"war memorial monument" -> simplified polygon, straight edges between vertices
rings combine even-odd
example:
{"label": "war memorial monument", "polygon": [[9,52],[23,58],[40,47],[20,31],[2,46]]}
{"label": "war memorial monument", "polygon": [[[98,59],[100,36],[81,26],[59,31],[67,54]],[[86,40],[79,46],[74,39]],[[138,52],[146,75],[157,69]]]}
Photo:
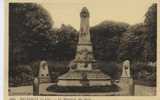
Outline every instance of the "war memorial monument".
{"label": "war memorial monument", "polygon": [[[90,31],[89,21],[90,15],[88,9],[85,7],[83,7],[80,13],[80,20],[81,18],[80,27],[79,38],[77,48],[76,55],[74,60],[70,62],[69,67],[70,68],[68,72],[58,77],[58,81],[57,86],[60,87],[77,87],[77,91],[82,88],[85,90],[81,90],[84,92],[89,91],[89,89],[93,90],[96,92],[101,91],[101,88],[103,88],[103,92],[107,92],[108,90],[113,93],[105,95],[113,95],[115,90],[117,91],[121,91],[122,92],[118,95],[133,95],[133,81],[130,75],[130,62],[127,60],[125,61],[123,65],[123,69],[122,74],[119,81],[116,83],[110,76],[105,73],[105,74],[101,71],[94,57],[91,39],[90,35]],[[96,89],[92,89],[93,86]],[[84,87],[86,87],[86,91],[84,88]],[[118,88],[120,89],[116,90],[118,86]],[[72,90],[69,92],[73,92]]]}
{"label": "war memorial monument", "polygon": [[80,26],[79,39],[77,47],[77,50],[75,58],[71,63],[74,63],[72,64],[71,64],[69,72],[59,77],[58,80],[59,80],[58,83],[59,86],[99,86],[110,85],[111,80],[109,76],[103,73],[99,70],[97,64],[96,66],[96,61],[94,57],[91,40],[90,39],[90,34],[89,17],[90,17],[88,9],[85,7],[83,7],[80,14],[81,21]]}

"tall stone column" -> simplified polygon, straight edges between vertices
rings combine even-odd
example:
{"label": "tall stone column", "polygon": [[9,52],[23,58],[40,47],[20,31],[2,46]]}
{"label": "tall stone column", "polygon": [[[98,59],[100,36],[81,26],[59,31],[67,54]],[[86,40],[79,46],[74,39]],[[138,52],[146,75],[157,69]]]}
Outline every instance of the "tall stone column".
{"label": "tall stone column", "polygon": [[75,62],[77,62],[77,69],[80,70],[92,70],[92,66],[94,66],[91,64],[95,62],[93,55],[92,44],[90,38],[89,21],[89,17],[90,17],[88,9],[85,7],[81,10],[80,17],[81,21],[80,22],[80,28],[79,41],[77,46],[77,50],[76,55]]}

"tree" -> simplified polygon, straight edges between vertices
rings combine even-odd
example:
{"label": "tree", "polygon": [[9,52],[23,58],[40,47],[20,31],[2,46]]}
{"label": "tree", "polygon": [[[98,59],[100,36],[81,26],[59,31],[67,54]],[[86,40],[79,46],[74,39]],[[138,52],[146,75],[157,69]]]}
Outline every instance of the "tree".
{"label": "tree", "polygon": [[127,32],[125,32],[122,36],[120,40],[119,52],[119,56],[118,56],[121,61],[123,61],[127,59],[130,59],[132,61],[144,61],[144,54],[145,56],[144,52],[146,48],[145,49],[145,44],[147,40],[146,39],[146,35],[147,35],[146,33],[147,29],[145,25],[143,23],[139,23],[129,27]]}
{"label": "tree", "polygon": [[119,48],[120,52],[119,59],[123,60],[125,59],[129,59],[133,61],[140,61],[145,62],[152,61],[156,61],[156,49],[157,31],[157,13],[156,4],[153,4],[148,10],[145,15],[146,17],[144,23],[141,23],[133,25],[128,28],[128,31],[123,34],[121,38],[120,49]]}
{"label": "tree", "polygon": [[149,57],[148,58],[149,61],[156,61],[156,56],[157,42],[157,5],[155,2],[154,5],[153,3],[151,7],[149,7],[149,8],[145,15],[146,18],[145,19],[144,23],[145,23],[147,28],[148,28],[147,35],[148,45],[147,44],[148,51],[147,49],[148,53],[147,53]]}
{"label": "tree", "polygon": [[91,38],[93,45],[94,52],[95,56],[96,59],[106,61],[117,61],[117,56],[118,58],[119,53],[118,51],[120,42],[120,38],[125,31],[127,31],[127,30],[129,26],[128,24],[120,22],[107,21],[103,21],[103,22],[91,28]]}
{"label": "tree", "polygon": [[10,47],[10,61],[14,62],[15,64],[20,63],[27,63],[33,60],[45,58],[46,53],[47,51],[50,47],[50,40],[51,42],[50,36],[51,34],[53,21],[51,19],[47,11],[38,4],[30,3],[10,3],[9,8],[9,32],[10,42],[9,40]]}
{"label": "tree", "polygon": [[[22,71],[18,72],[19,70],[19,67],[17,67],[26,64],[28,64],[27,65],[36,60],[44,59],[47,58],[48,52],[52,47],[51,42],[52,44],[51,34],[49,33],[53,32],[52,26],[53,24],[53,22],[50,17],[48,13],[41,5],[33,3],[10,3],[9,6],[9,75],[11,80],[14,79],[12,80],[18,79],[19,81],[23,81],[24,77],[31,77],[29,76],[32,74],[30,74],[32,70],[28,69],[30,67],[25,66],[22,68],[20,68],[21,69],[26,69],[26,71]],[[21,78],[22,75],[25,76]],[[29,71],[29,73],[26,72]]]}
{"label": "tree", "polygon": [[70,25],[66,25],[62,24],[61,28],[57,30],[56,31],[55,38],[56,36],[56,45],[54,53],[54,57],[58,59],[59,60],[70,60],[74,58],[76,52],[76,48],[78,40],[78,33],[76,29],[75,29]]}

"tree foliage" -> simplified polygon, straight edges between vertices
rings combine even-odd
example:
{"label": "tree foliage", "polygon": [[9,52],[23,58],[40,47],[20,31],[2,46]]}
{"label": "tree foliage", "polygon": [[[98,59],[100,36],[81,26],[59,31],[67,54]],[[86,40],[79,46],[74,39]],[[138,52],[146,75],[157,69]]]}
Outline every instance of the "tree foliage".
{"label": "tree foliage", "polygon": [[157,13],[156,4],[153,4],[148,10],[146,13],[146,17],[144,22],[142,23],[137,24],[133,25],[128,28],[127,32],[125,32],[122,36],[120,46],[120,52],[119,59],[123,60],[126,59],[130,59],[132,61],[140,61],[145,62],[152,61],[156,61],[156,51],[157,29]]}
{"label": "tree foliage", "polygon": [[11,3],[9,7],[9,27],[10,31],[9,33],[10,39],[9,43],[10,45],[10,61],[16,63],[14,64],[21,63],[27,63],[38,58],[39,59],[45,58],[45,56],[47,52],[50,47],[50,33],[52,30],[52,23],[53,23],[47,11],[40,6],[41,5],[30,3]]}
{"label": "tree foliage", "polygon": [[129,25],[125,23],[109,21],[103,21],[103,22],[91,28],[91,33],[93,45],[95,57],[96,59],[106,61],[117,61],[117,58],[119,53],[118,51],[120,43],[120,38],[124,32],[128,30]]}
{"label": "tree foliage", "polygon": [[138,24],[128,27],[130,28],[127,29],[129,30],[125,32],[122,36],[120,41],[119,52],[119,59],[122,61],[126,59],[128,59],[132,61],[144,61],[144,51],[146,48],[145,49],[146,37],[146,28],[144,24],[142,23]]}
{"label": "tree foliage", "polygon": [[56,38],[56,42],[55,49],[53,52],[53,56],[54,54],[53,58],[55,58],[55,60],[70,60],[74,58],[76,50],[76,48],[78,40],[78,33],[76,29],[75,29],[70,25],[61,24],[63,25],[58,29],[55,30],[55,34],[54,34]]}
{"label": "tree foliage", "polygon": [[156,3],[152,4],[152,7],[151,5],[145,15],[146,18],[145,19],[144,23],[145,23],[148,30],[147,33],[148,47],[147,46],[148,50],[148,55],[149,53],[148,57],[149,55],[148,60],[151,61],[156,61],[156,56],[157,42],[157,5]]}
{"label": "tree foliage", "polygon": [[25,64],[30,65],[33,61],[47,58],[48,52],[52,46],[51,47],[51,42],[50,33],[53,31],[52,28],[53,21],[51,19],[47,11],[38,4],[30,3],[10,3],[9,6],[9,67],[9,78],[15,82],[24,82],[24,78],[25,79],[33,77],[31,68],[30,66],[26,66]]}

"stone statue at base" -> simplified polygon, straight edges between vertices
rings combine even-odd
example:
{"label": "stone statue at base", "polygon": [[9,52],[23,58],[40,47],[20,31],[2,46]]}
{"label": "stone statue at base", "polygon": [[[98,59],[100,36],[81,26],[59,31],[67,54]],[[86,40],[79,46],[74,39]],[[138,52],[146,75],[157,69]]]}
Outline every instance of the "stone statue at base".
{"label": "stone statue at base", "polygon": [[123,71],[122,69],[122,75],[121,75],[119,83],[117,84],[121,89],[120,88],[121,94],[122,95],[126,95],[124,96],[129,95],[134,95],[134,87],[135,89],[134,85],[134,81],[130,74],[130,61],[129,60],[125,60],[123,63],[123,68],[122,66]]}
{"label": "stone statue at base", "polygon": [[49,71],[47,62],[44,60],[40,62],[39,68],[39,72],[38,76],[40,81],[40,83],[47,83],[51,81]]}

